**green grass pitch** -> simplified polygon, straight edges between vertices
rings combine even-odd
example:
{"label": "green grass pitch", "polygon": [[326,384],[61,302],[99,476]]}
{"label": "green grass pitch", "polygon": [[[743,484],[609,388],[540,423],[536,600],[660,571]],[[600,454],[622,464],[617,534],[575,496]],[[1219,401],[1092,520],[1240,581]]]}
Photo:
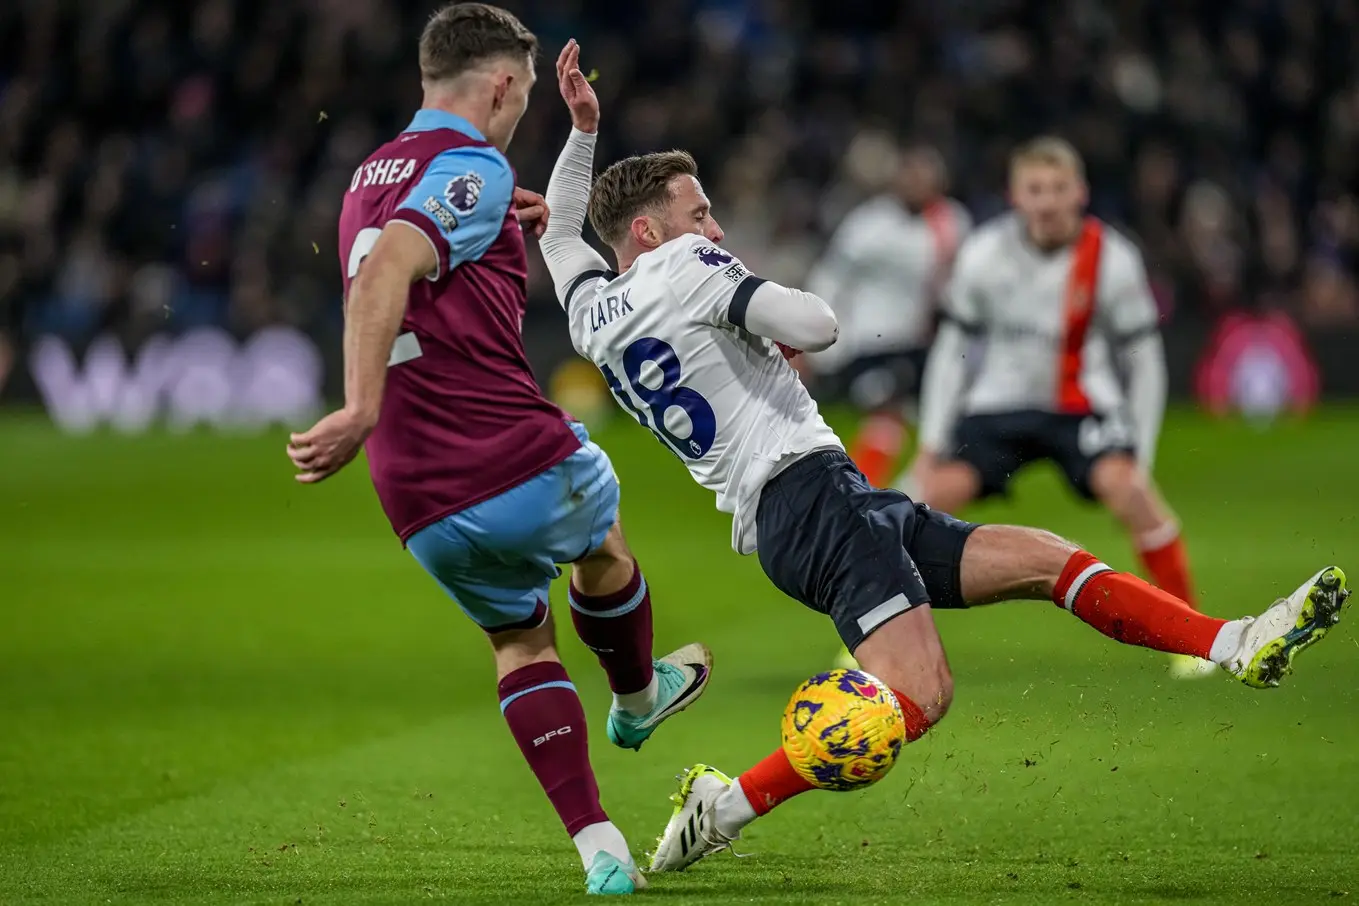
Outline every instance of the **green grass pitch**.
{"label": "green grass pitch", "polygon": [[[582,899],[579,860],[500,721],[487,645],[391,538],[361,465],[317,489],[292,482],[281,431],[262,437],[61,438],[35,420],[0,420],[0,903],[182,904],[557,903]],[[646,895],[662,903],[940,903],[1329,902],[1359,893],[1359,620],[1341,624],[1281,689],[1256,693],[1221,677],[1185,685],[1168,680],[1162,656],[1116,645],[1044,602],[940,615],[958,686],[953,713],[877,787],[859,794],[808,794],[750,829],[739,860],[722,853],[683,875],[657,877]],[[654,591],[658,652],[700,638],[714,649],[717,669],[707,697],[636,754],[612,749],[602,735],[608,691],[589,653],[567,636],[561,647],[591,716],[592,749],[606,806],[640,853],[666,822],[673,774],[698,759],[736,773],[777,743],[779,713],[797,682],[829,664],[837,646],[830,625],[769,588],[755,560],[731,553],[729,523],[672,458],[636,426],[619,419],[599,434],[622,476],[625,524]],[[1205,608],[1222,616],[1256,612],[1329,561],[1359,577],[1359,411],[1330,410],[1265,433],[1176,411],[1166,428],[1158,474],[1184,522]],[[1039,470],[1020,481],[1014,499],[967,515],[1042,525],[1076,538],[1121,568],[1133,565],[1126,542],[1102,514],[1075,503],[1051,473]]]}

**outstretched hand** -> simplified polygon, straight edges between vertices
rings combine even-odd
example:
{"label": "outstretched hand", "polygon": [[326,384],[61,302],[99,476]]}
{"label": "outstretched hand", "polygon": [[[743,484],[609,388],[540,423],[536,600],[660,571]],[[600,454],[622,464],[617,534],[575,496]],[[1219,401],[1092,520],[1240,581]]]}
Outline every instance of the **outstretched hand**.
{"label": "outstretched hand", "polygon": [[550,214],[545,198],[541,194],[516,186],[513,191],[513,203],[516,216],[522,228],[538,238],[542,236],[547,226]]}
{"label": "outstretched hand", "polygon": [[573,37],[563,49],[558,58],[556,65],[560,93],[571,113],[573,126],[581,132],[592,133],[597,132],[600,116],[599,101],[589,81],[579,68],[580,46]]}
{"label": "outstretched hand", "polygon": [[325,416],[306,432],[291,434],[287,450],[289,457],[299,471],[295,478],[302,483],[309,484],[322,481],[334,474],[354,459],[372,429],[373,423],[346,409],[342,409]]}

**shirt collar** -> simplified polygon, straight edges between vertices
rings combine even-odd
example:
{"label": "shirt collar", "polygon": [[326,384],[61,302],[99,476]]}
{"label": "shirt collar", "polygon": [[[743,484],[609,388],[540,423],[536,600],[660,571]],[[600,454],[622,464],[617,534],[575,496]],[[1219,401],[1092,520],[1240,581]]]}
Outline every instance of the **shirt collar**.
{"label": "shirt collar", "polygon": [[486,141],[485,137],[469,122],[464,118],[446,111],[429,108],[419,109],[405,132],[422,132],[440,129],[451,129],[462,133],[478,141]]}

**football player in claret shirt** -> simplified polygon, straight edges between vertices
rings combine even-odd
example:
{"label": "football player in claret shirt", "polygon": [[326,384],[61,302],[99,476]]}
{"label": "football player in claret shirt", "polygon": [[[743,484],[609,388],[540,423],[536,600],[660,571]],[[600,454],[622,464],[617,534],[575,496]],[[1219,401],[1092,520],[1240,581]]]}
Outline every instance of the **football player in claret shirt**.
{"label": "football player in claret shirt", "polygon": [[[658,439],[733,518],[733,547],[741,554],[756,553],[773,585],[832,620],[842,640],[868,671],[895,692],[910,741],[919,738],[948,711],[954,682],[931,611],[1016,599],[1047,598],[1097,630],[1123,643],[1211,659],[1250,686],[1274,685],[1284,675],[1295,653],[1320,638],[1337,619],[1348,592],[1342,571],[1327,566],[1257,619],[1221,620],[1196,612],[1171,594],[1109,567],[1065,539],[1034,528],[966,523],[914,502],[900,491],[875,489],[849,459],[780,349],[824,350],[836,340],[837,323],[828,305],[817,296],[761,279],[720,245],[723,237],[690,155],[678,150],[627,158],[591,180],[599,110],[597,98],[579,68],[579,47],[572,41],[558,59],[559,88],[572,113],[573,130],[557,162],[546,195],[554,215],[540,243],[578,351],[597,365],[620,404]],[[703,764],[683,774],[676,807],[650,862],[653,870],[677,870],[725,847],[753,820],[814,786],[795,771],[782,746],[734,780]],[[614,269],[579,236],[587,215],[616,258]]]}
{"label": "football player in claret shirt", "polygon": [[603,811],[588,754],[584,712],[557,654],[547,592],[561,562],[573,564],[569,600],[576,631],[599,658],[615,694],[608,720],[608,737],[618,746],[638,749],[659,723],[702,695],[710,672],[710,653],[698,643],[653,661],[651,607],[647,585],[617,526],[619,488],[609,459],[580,426],[544,398],[530,370],[520,331],[526,303],[527,260],[521,222],[541,229],[546,213],[541,197],[515,190],[513,172],[504,154],[527,104],[533,80],[537,40],[513,15],[494,7],[468,2],[447,7],[432,18],[420,39],[423,103],[408,127],[359,166],[345,195],[338,230],[347,306],[344,337],[345,405],[293,439],[288,450],[305,483],[319,482],[344,466],[364,445],[375,489],[395,532],[417,560],[487,634],[495,653],[501,709],[521,750],[579,850],[591,893],[629,893],[644,884],[622,835]]}

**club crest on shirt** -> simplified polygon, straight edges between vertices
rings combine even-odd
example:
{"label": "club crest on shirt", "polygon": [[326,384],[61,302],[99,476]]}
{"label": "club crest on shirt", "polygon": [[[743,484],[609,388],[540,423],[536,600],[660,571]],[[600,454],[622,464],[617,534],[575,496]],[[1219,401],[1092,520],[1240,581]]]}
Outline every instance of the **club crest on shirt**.
{"label": "club crest on shirt", "polygon": [[694,249],[699,261],[709,267],[716,268],[724,266],[732,262],[735,257],[714,246],[701,246]]}
{"label": "club crest on shirt", "polygon": [[444,197],[455,212],[464,216],[470,214],[475,208],[479,200],[481,192],[485,184],[485,179],[475,172],[468,172],[449,181],[444,192]]}

